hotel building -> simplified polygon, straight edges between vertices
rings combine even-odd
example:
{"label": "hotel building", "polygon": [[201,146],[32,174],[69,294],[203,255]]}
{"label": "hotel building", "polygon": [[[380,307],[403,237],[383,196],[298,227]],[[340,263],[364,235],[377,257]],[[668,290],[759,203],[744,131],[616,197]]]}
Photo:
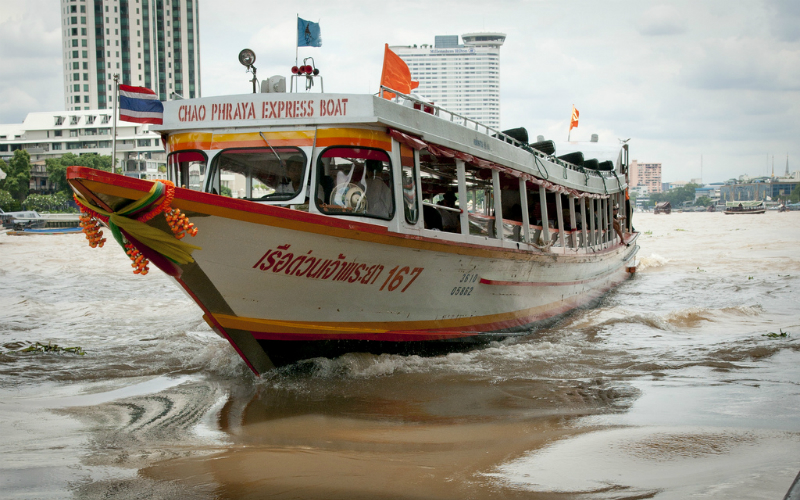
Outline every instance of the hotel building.
{"label": "hotel building", "polygon": [[111,109],[113,96],[113,74],[120,73],[120,83],[151,88],[163,102],[174,93],[189,98],[201,97],[200,78],[198,0],[61,0],[62,40],[65,99],[65,108],[69,111]]}
{"label": "hotel building", "polygon": [[[31,179],[31,191],[38,193],[46,193],[52,190],[45,167],[45,159],[57,158],[68,152],[77,155],[91,154],[112,155],[112,110],[76,111],[46,112],[29,113],[21,124],[0,124],[0,159],[8,162],[19,148],[29,152],[32,166]],[[159,134],[148,130],[149,126],[117,120],[117,172],[131,177],[153,179],[166,177],[166,154]]]}
{"label": "hotel building", "polygon": [[420,85],[414,92],[455,113],[480,122],[495,129],[500,129],[500,48],[505,40],[505,33],[472,33],[461,35],[462,44],[459,44],[459,35],[435,36],[435,45],[391,46],[392,50],[407,63],[411,72],[412,80],[419,81]]}

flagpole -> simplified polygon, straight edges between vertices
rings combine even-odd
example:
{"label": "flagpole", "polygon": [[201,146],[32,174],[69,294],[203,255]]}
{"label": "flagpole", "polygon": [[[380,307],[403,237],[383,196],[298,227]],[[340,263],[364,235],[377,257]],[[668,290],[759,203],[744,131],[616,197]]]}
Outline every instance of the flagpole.
{"label": "flagpole", "polygon": [[[299,63],[299,43],[298,34],[297,32],[295,33],[296,49],[296,54],[295,67],[297,67]],[[290,86],[290,93],[293,89],[293,83],[295,82],[296,78],[293,74],[292,77],[292,83]],[[297,26],[299,25],[299,14],[300,13],[296,14],[297,20],[295,29],[297,30]]]}
{"label": "flagpole", "polygon": [[113,106],[113,112],[112,133],[112,173],[116,173],[115,171],[116,157],[116,141],[117,131],[116,131],[118,104],[118,90],[119,74],[115,73],[113,76],[114,83]]}

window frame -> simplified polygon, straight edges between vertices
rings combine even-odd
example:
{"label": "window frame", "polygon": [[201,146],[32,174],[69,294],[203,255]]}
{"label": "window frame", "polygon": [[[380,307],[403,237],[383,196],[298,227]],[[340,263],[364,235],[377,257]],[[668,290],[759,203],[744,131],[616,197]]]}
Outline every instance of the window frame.
{"label": "window frame", "polygon": [[[167,173],[167,178],[174,183],[176,187],[178,187],[195,191],[189,187],[188,180],[185,186],[179,183],[178,172],[173,171],[173,165],[170,160],[173,156],[188,153],[200,153],[205,160],[206,167],[205,178],[201,183],[198,192],[203,192],[208,179],[210,170],[209,165],[209,156],[205,151],[197,149],[189,149],[185,150],[179,150],[173,151],[168,154],[166,159]],[[173,164],[179,168],[181,162]],[[183,176],[183,171],[179,173]],[[188,176],[188,170],[187,172],[187,178]]]}
{"label": "window frame", "polygon": [[[327,146],[316,155],[315,174],[315,186],[313,190],[313,200],[317,211],[322,215],[331,216],[362,217],[385,221],[393,221],[397,213],[397,204],[395,198],[395,186],[394,165],[392,161],[390,152],[380,148],[366,147],[358,145],[346,144]],[[365,213],[355,213],[349,214],[345,212],[331,212],[324,209],[320,204],[318,195],[325,193],[320,193],[321,182],[321,178],[324,173],[324,166],[322,162],[325,153],[333,149],[356,149],[363,150],[374,151],[384,154],[386,159],[384,163],[388,163],[388,170],[390,177],[388,186],[390,190],[391,209],[388,218]]]}
{"label": "window frame", "polygon": [[[273,157],[273,150],[277,151],[282,149],[293,148],[298,153],[302,155],[304,160],[304,168],[299,191],[295,193],[292,197],[285,199],[271,199],[242,197],[237,199],[254,202],[281,205],[291,205],[298,204],[293,201],[297,199],[305,200],[304,194],[308,192],[307,185],[310,178],[310,174],[309,155],[304,151],[302,147],[294,145],[283,145],[272,147],[248,147],[226,148],[215,152],[212,159],[212,164],[208,175],[210,179],[214,180],[215,185],[208,187],[211,189],[218,189],[221,195],[221,171],[219,167],[220,158],[227,152],[232,151],[255,150],[263,150]],[[248,184],[247,177],[245,179],[246,185]]]}

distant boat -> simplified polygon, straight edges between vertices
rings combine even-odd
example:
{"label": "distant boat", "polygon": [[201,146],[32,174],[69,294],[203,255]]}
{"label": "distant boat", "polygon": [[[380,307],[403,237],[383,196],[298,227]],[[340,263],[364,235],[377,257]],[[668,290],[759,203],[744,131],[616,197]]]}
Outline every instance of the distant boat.
{"label": "distant boat", "polygon": [[800,211],[800,203],[787,203],[789,204],[781,205],[780,210],[781,212],[792,211]]}
{"label": "distant boat", "polygon": [[658,214],[662,213],[666,214],[670,214],[672,210],[671,203],[669,202],[660,202],[658,203],[657,203],[654,210],[654,214]]}
{"label": "distant boat", "polygon": [[764,214],[766,211],[763,201],[741,201],[735,202],[726,202],[726,207],[725,214]]}
{"label": "distant boat", "polygon": [[20,230],[31,229],[73,228],[79,227],[79,214],[75,213],[40,213],[32,210],[12,212],[3,212],[0,209],[0,216],[2,219],[2,226],[8,229]]}
{"label": "distant boat", "polygon": [[10,230],[6,229],[3,231],[7,231],[7,235],[13,236],[34,235],[48,235],[71,234],[79,233],[83,230],[79,227],[63,227],[61,228],[50,228],[28,229]]}

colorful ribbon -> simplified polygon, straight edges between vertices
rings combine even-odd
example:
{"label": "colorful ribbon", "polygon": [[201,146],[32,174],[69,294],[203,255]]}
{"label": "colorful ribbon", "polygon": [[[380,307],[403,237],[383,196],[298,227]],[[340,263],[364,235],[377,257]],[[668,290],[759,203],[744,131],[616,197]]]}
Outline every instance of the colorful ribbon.
{"label": "colorful ribbon", "polygon": [[202,248],[179,240],[173,235],[144,223],[160,213],[169,209],[174,195],[174,187],[170,181],[155,182],[147,195],[114,212],[108,212],[94,205],[79,195],[75,193],[75,201],[88,212],[95,215],[107,224],[117,242],[125,249],[125,242],[120,228],[143,244],[174,262],[178,264],[186,264],[194,262],[191,253]]}

